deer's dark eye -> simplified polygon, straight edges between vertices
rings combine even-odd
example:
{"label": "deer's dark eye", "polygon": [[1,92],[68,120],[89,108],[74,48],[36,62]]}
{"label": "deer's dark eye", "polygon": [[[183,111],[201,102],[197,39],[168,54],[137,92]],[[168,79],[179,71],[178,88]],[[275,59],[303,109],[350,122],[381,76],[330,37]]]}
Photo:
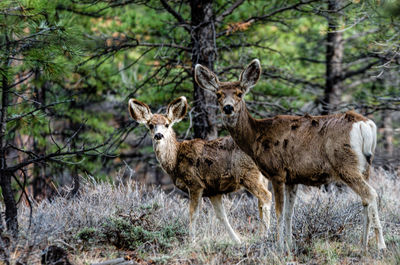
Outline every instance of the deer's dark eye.
{"label": "deer's dark eye", "polygon": [[153,124],[149,124],[149,127],[151,130],[154,129],[154,125]]}
{"label": "deer's dark eye", "polygon": [[217,93],[216,95],[218,100],[219,99],[220,99],[222,95],[220,94],[222,93]]}
{"label": "deer's dark eye", "polygon": [[165,123],[165,127],[168,128],[169,126],[168,122],[166,125]]}
{"label": "deer's dark eye", "polygon": [[244,93],[240,92],[236,95],[241,98],[243,94]]}

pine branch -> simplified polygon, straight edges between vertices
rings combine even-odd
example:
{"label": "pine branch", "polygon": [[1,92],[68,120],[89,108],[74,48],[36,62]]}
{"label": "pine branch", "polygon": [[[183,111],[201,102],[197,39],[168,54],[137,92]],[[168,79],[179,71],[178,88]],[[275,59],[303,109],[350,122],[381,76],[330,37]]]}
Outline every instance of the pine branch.
{"label": "pine branch", "polygon": [[[247,19],[241,22],[241,24],[244,24],[249,26],[256,22],[261,21],[265,21],[276,15],[284,12],[290,10],[296,10],[301,6],[309,4],[314,2],[318,2],[318,0],[310,0],[306,1],[301,1],[295,4],[288,6],[283,7],[270,12],[270,13],[260,16],[254,16]],[[217,34],[217,37],[219,37],[227,34],[227,31],[229,34],[229,29],[226,30],[221,32]]]}
{"label": "pine branch", "polygon": [[234,3],[228,8],[218,16],[215,20],[218,23],[222,22],[223,19],[227,16],[228,16],[237,8],[242,4],[244,3],[244,0],[238,0]]}
{"label": "pine branch", "polygon": [[180,24],[181,25],[189,32],[191,31],[191,27],[189,25],[180,14],[173,9],[165,0],[160,0],[161,3],[166,10],[168,12],[175,17]]}
{"label": "pine branch", "polygon": [[27,116],[32,115],[36,112],[42,110],[46,109],[53,106],[69,102],[73,101],[71,100],[65,100],[67,101],[56,102],[43,106],[26,113],[16,116],[13,117],[6,120],[8,121],[5,122],[10,122],[16,120],[21,119]]}

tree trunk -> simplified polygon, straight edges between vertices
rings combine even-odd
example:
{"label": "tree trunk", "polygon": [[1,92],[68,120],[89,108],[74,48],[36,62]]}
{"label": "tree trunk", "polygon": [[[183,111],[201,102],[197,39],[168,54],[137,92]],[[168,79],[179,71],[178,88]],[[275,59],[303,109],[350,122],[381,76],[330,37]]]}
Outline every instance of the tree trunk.
{"label": "tree trunk", "polygon": [[[18,230],[17,210],[16,203],[14,197],[14,191],[12,190],[11,181],[12,175],[8,172],[6,173],[2,173],[1,179],[0,181],[0,185],[2,189],[2,195],[4,200],[5,208],[5,219],[8,231],[10,231],[14,236],[17,234]],[[1,157],[2,163],[3,161],[3,157]]]}
{"label": "tree trunk", "polygon": [[384,129],[383,134],[383,138],[385,154],[390,157],[391,156],[393,155],[393,127],[392,122],[391,111],[387,110],[386,109],[383,113],[383,125]]}
{"label": "tree trunk", "polygon": [[341,101],[342,89],[341,75],[342,73],[342,64],[344,47],[343,42],[343,37],[342,33],[336,31],[340,28],[341,16],[337,11],[340,8],[341,0],[328,0],[328,8],[331,12],[328,16],[328,27],[326,49],[326,82],[325,86],[322,110],[322,114],[326,115],[335,110]]}
{"label": "tree trunk", "polygon": [[[212,70],[217,56],[217,52],[215,40],[215,31],[213,17],[212,0],[190,0],[191,11],[192,27],[193,29],[191,38],[192,52],[192,63],[193,69],[196,64],[201,64]],[[217,130],[216,123],[218,110],[216,97],[214,94],[204,90],[197,85],[193,76],[194,92],[194,134],[195,138],[210,139],[215,139],[217,136]]]}
{"label": "tree trunk", "polygon": [[[49,188],[46,179],[47,179],[46,172],[46,164],[42,165],[34,163],[33,166],[33,182],[32,180],[33,195],[34,199],[39,200],[45,199],[48,193],[47,191]],[[34,88],[34,100],[35,100],[34,104],[35,108],[39,108],[43,105],[46,105],[46,96],[47,90],[50,84],[47,80],[40,86],[36,83],[40,83],[40,72],[38,68],[35,72],[35,80],[33,90]],[[44,155],[46,151],[45,147],[39,147],[36,139],[33,139],[33,153],[40,155]]]}
{"label": "tree trunk", "polygon": [[[342,92],[342,83],[341,79],[342,69],[343,53],[344,49],[343,36],[341,32],[337,32],[340,28],[341,16],[338,12],[341,5],[341,0],[328,0],[328,7],[329,13],[327,17],[328,23],[328,30],[326,38],[326,52],[325,56],[326,60],[326,74],[324,95],[322,105],[322,115],[326,115],[334,112],[341,101]],[[346,188],[340,183],[325,184],[324,187],[325,191],[332,192],[334,185],[341,192]]]}
{"label": "tree trunk", "polygon": [[[5,206],[5,219],[8,230],[14,235],[16,235],[18,230],[17,209],[15,200],[14,195],[11,184],[12,176],[11,172],[6,171],[7,167],[6,155],[7,155],[6,127],[7,123],[7,111],[9,104],[9,92],[8,69],[10,63],[8,59],[4,64],[4,68],[2,72],[1,110],[0,115],[0,185],[2,190],[2,194]],[[6,36],[6,41],[8,44],[8,39]]]}

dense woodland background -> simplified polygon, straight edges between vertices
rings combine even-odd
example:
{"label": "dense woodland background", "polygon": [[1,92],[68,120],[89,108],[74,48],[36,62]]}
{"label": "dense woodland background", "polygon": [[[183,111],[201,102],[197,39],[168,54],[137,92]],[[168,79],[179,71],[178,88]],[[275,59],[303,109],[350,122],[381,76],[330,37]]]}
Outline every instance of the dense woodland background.
{"label": "dense woodland background", "polygon": [[186,119],[175,126],[179,139],[204,138],[210,139],[227,134],[221,123],[215,96],[202,90],[193,81],[193,66],[200,63],[215,71],[222,80],[235,80],[248,62],[255,58],[260,60],[263,68],[262,77],[257,86],[246,97],[247,106],[255,117],[269,117],[279,114],[314,115],[331,113],[354,109],[374,120],[378,126],[378,146],[374,165],[393,172],[399,171],[400,78],[399,74],[400,4],[396,1],[373,0],[363,1],[325,0],[282,1],[142,0],[53,0],[2,0],[0,4],[0,76],[1,82],[0,137],[1,189],[4,208],[0,224],[0,230],[18,231],[17,209],[21,204],[30,205],[34,202],[67,193],[72,197],[79,192],[81,181],[87,178],[99,180],[115,180],[116,176],[138,180],[144,183],[162,185],[164,189],[172,189],[171,182],[158,165],[146,129],[130,119],[127,109],[127,99],[134,97],[150,105],[154,112],[163,112],[171,100],[183,94],[188,98],[191,108]]}

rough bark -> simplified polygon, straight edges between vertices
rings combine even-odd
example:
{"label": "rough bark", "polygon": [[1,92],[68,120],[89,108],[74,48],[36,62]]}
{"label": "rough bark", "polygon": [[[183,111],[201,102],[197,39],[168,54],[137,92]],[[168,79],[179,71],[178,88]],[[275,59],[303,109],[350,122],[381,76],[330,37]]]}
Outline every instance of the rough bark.
{"label": "rough bark", "polygon": [[2,189],[2,193],[5,206],[5,219],[7,227],[7,230],[11,232],[14,235],[16,235],[18,231],[17,210],[16,203],[14,197],[14,191],[12,190],[11,181],[12,175],[9,173],[4,173],[1,177],[0,185]]}
{"label": "rough bark", "polygon": [[336,32],[340,28],[341,16],[337,11],[341,5],[341,0],[328,0],[328,8],[331,12],[328,16],[328,29],[326,43],[326,80],[324,93],[322,114],[328,114],[336,109],[341,100],[342,90],[342,84],[341,79],[342,69],[343,53],[344,49],[343,36],[342,32]]}
{"label": "rough bark", "polygon": [[[190,0],[191,12],[192,34],[191,38],[192,52],[192,62],[193,68],[198,63],[203,65],[212,70],[217,56],[217,52],[215,40],[215,31],[213,17],[212,0]],[[216,97],[214,94],[204,90],[198,86],[193,77],[194,95],[194,113],[195,113],[193,121],[194,133],[195,138],[212,139],[217,138],[217,130],[216,123],[218,111]]]}
{"label": "rough bark", "polygon": [[[4,67],[2,77],[1,105],[0,120],[0,185],[2,190],[2,194],[5,206],[5,219],[7,228],[12,234],[16,235],[18,230],[17,210],[16,203],[14,197],[14,193],[11,185],[12,173],[6,170],[7,168],[7,149],[6,133],[7,117],[7,111],[9,104],[9,83],[7,74],[8,72],[9,62],[5,62],[3,65]],[[8,44],[8,39],[6,41]]]}

